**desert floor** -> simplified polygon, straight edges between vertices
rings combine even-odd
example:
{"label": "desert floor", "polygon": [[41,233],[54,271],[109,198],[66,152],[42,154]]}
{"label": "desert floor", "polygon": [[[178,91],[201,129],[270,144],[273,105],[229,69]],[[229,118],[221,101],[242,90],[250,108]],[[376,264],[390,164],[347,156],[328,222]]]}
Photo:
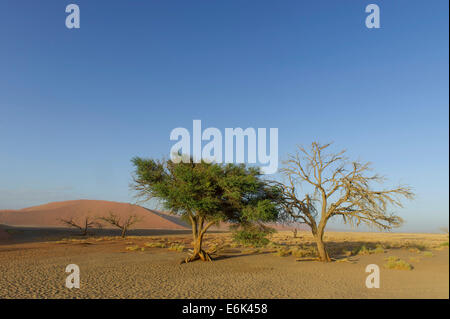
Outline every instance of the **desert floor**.
{"label": "desert floor", "polygon": [[[217,251],[214,262],[196,262],[180,265],[179,261],[186,255],[192,241],[188,233],[154,231],[152,236],[135,234],[125,239],[103,234],[84,238],[71,233],[64,239],[55,237],[61,236],[61,230],[34,230],[0,226],[0,298],[449,298],[449,265],[448,236],[436,234],[357,233],[329,232],[325,239],[335,262],[323,263],[314,260],[315,253],[311,235],[307,232],[299,232],[295,239],[291,232],[279,232],[272,236],[270,245],[264,248],[243,247],[234,243],[229,233],[213,233],[207,235],[205,246]],[[77,264],[81,270],[81,289],[67,289],[64,283],[68,274],[64,270],[68,264]],[[366,289],[366,267],[371,263],[380,267],[380,288]],[[412,270],[389,269],[388,257],[399,260],[411,266]],[[37,233],[45,233],[39,241]]]}

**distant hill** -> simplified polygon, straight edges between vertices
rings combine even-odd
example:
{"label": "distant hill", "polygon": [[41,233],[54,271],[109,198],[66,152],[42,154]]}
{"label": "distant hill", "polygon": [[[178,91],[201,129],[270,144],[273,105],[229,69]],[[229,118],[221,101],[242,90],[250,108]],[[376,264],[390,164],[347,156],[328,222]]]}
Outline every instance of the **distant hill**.
{"label": "distant hill", "polygon": [[[140,222],[136,224],[134,228],[143,229],[162,229],[179,230],[191,228],[186,224],[180,218],[163,212],[155,211],[133,204],[99,200],[71,200],[73,201],[54,202],[42,205],[27,208],[19,210],[0,210],[0,224],[16,226],[51,227],[66,227],[60,220],[73,218],[75,221],[80,222],[84,220],[86,216],[99,217],[108,216],[111,211],[122,218],[126,218],[131,215],[136,215],[140,218]],[[103,223],[104,228],[113,228],[109,225]]]}
{"label": "distant hill", "polygon": [[[84,222],[86,216],[97,217],[101,217],[108,216],[111,211],[123,219],[131,215],[137,215],[141,220],[132,228],[141,229],[155,229],[178,230],[190,229],[190,225],[185,222],[178,216],[165,212],[150,209],[133,204],[98,200],[74,200],[70,201],[54,202],[42,205],[16,210],[0,210],[0,224],[15,226],[50,227],[67,227],[60,219],[72,219],[78,223]],[[278,230],[291,230],[295,228],[302,230],[308,229],[305,225],[295,224],[286,225],[269,223],[268,226],[272,227]],[[218,227],[214,226],[210,230],[220,230],[224,231],[228,229],[229,223],[221,223]],[[114,228],[106,223],[102,222],[103,228]]]}

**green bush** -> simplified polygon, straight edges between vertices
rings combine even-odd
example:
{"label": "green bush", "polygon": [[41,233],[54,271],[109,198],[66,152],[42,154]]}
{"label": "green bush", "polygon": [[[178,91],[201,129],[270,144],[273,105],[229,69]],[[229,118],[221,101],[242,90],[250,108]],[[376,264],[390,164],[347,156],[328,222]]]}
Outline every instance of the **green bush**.
{"label": "green bush", "polygon": [[246,246],[259,247],[263,247],[269,244],[270,240],[266,237],[272,232],[268,230],[250,229],[245,229],[243,230],[238,230],[233,233],[233,240],[237,243]]}

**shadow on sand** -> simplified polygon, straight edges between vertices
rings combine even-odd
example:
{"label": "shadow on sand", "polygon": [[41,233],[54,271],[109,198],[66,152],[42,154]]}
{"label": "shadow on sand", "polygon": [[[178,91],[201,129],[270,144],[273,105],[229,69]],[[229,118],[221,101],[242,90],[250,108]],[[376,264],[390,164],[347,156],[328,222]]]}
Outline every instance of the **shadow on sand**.
{"label": "shadow on sand", "polygon": [[[0,225],[0,231],[6,236],[0,236],[0,245],[22,243],[56,241],[60,240],[64,238],[72,237],[87,238],[85,236],[80,235],[80,231],[75,229],[59,227],[40,227],[18,226]],[[192,234],[191,230],[175,230],[153,229],[133,229],[128,231],[127,236],[152,236],[179,235]],[[121,231],[117,229],[90,229],[88,236],[91,237],[116,236],[121,236]]]}

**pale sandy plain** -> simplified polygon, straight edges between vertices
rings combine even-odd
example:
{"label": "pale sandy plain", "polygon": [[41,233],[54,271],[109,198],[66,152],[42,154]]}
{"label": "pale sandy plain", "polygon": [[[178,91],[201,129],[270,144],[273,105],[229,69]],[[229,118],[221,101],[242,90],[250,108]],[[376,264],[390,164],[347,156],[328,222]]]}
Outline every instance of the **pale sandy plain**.
{"label": "pale sandy plain", "polygon": [[[280,257],[278,251],[302,245],[304,249],[311,247],[311,235],[307,232],[299,232],[299,238],[294,239],[292,233],[284,231],[273,235],[271,247],[260,249],[236,246],[227,233],[213,233],[207,235],[206,246],[221,246],[214,262],[196,262],[182,265],[178,262],[185,256],[190,245],[190,234],[185,231],[175,232],[155,231],[123,239],[102,234],[84,239],[69,233],[66,239],[55,240],[62,231],[45,230],[46,236],[39,239],[33,234],[27,241],[26,236],[40,231],[0,226],[0,298],[449,298],[449,266],[448,235],[439,234],[351,233],[331,232],[326,235],[326,240],[336,261],[331,263],[323,263],[293,256]],[[81,272],[81,288],[71,290],[65,287],[65,267],[69,264],[78,264]],[[368,289],[365,285],[366,275],[365,269],[368,264],[377,264],[381,268],[379,289]],[[388,269],[384,266],[389,256],[395,256],[411,264],[413,270],[402,270]],[[182,252],[171,251],[166,248],[148,248],[161,243],[167,247],[173,245],[184,245]],[[346,256],[351,251],[357,249],[363,245],[372,250],[367,254],[357,254]],[[385,247],[374,252],[376,245]]]}

